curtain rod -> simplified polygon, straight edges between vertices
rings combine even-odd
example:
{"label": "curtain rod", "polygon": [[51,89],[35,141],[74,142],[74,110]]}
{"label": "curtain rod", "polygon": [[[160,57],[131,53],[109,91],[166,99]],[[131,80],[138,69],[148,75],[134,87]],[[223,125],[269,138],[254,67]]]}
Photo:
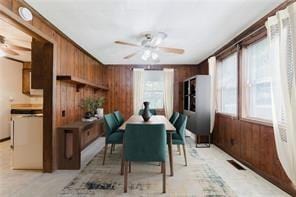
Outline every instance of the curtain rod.
{"label": "curtain rod", "polygon": [[232,47],[233,47],[241,42],[245,39],[249,37],[255,33],[256,33],[266,27],[264,26],[266,25],[263,25],[261,26],[255,30],[253,31],[249,34],[240,39],[231,45],[227,47],[228,48],[222,50],[222,51],[217,54],[216,54],[219,50],[212,55],[214,56],[219,56],[225,52],[227,50]]}

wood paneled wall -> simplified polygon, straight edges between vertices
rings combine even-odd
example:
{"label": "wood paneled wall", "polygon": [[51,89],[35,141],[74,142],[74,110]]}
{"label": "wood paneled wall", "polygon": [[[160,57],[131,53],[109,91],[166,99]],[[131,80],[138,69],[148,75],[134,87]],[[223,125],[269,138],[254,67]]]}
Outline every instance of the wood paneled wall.
{"label": "wood paneled wall", "polygon": [[274,136],[273,127],[259,123],[251,122],[244,120],[227,116],[220,114],[216,114],[215,126],[213,134],[213,143],[240,161],[271,182],[285,190],[291,194],[296,195],[296,192],[293,188],[289,179],[283,169],[277,155]]}
{"label": "wood paneled wall", "polygon": [[[57,56],[56,63],[56,75],[72,75],[101,85],[105,85],[106,78],[105,71],[105,66],[92,57],[85,51],[78,46],[52,25],[31,8],[22,0],[0,0],[0,4],[7,8],[17,15],[18,15],[17,11],[20,6],[24,5],[33,11],[34,19],[28,23],[32,25],[54,40],[56,41],[56,52]],[[79,105],[82,98],[91,97],[106,96],[106,92],[102,91],[93,92],[93,89],[85,87],[78,92],[76,90],[76,86],[66,82],[56,81],[56,98],[55,109],[56,127],[80,119],[83,113]],[[57,147],[56,131],[53,134],[53,160],[50,168],[54,170],[57,166]],[[50,169],[46,170],[50,172]]]}
{"label": "wood paneled wall", "polygon": [[[254,121],[248,121],[244,119],[239,115],[239,117],[233,117],[221,114],[216,114],[215,125],[213,133],[213,143],[232,156],[268,180],[294,196],[296,196],[296,189],[292,186],[291,182],[284,171],[278,158],[276,150],[273,128],[271,125]],[[269,16],[274,15],[276,11],[283,9],[288,5],[296,1],[294,0],[288,0],[262,18],[223,47],[213,54],[215,55],[222,54],[231,48],[235,44],[239,44],[250,37],[254,36],[253,32],[264,25],[264,23]],[[199,64],[199,73],[208,74],[208,64],[207,60],[205,60]],[[241,84],[239,84],[239,92],[241,92]],[[240,106],[242,102],[238,102]]]}
{"label": "wood paneled wall", "polygon": [[[132,68],[137,67],[145,68],[149,67],[144,65],[142,66],[116,65],[108,65],[107,71],[108,79],[108,83],[109,89],[107,99],[107,106],[108,112],[111,112],[117,110],[121,111],[124,117],[127,118],[133,114],[133,91],[132,93],[133,85]],[[175,78],[174,86],[174,111],[183,111],[183,84],[183,80],[199,73],[199,69],[197,65],[153,65],[155,66],[150,65],[150,69],[174,68],[174,80]]]}

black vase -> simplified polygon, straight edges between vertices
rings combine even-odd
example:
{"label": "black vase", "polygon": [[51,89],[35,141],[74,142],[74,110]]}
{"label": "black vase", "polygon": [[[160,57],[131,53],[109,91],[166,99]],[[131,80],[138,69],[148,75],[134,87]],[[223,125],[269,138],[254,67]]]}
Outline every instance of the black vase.
{"label": "black vase", "polygon": [[147,102],[142,103],[144,104],[144,108],[142,116],[144,120],[145,121],[149,121],[150,117],[151,119],[152,114],[149,109],[149,104],[151,103]]}

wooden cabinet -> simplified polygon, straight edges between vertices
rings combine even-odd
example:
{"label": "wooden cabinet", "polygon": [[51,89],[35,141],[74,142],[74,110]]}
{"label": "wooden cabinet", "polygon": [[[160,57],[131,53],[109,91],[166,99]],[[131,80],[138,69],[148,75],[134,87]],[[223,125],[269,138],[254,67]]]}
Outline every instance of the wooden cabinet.
{"label": "wooden cabinet", "polygon": [[57,128],[58,132],[58,140],[59,144],[58,151],[58,169],[80,169],[81,157],[81,151],[85,148],[91,143],[103,134],[103,120],[99,119],[92,122],[82,122],[80,121],[68,124],[61,127]]}
{"label": "wooden cabinet", "polygon": [[23,94],[25,94],[29,96],[41,96],[43,95],[43,91],[40,89],[32,89],[32,71],[31,62],[26,62],[23,64],[22,77],[22,90]]}
{"label": "wooden cabinet", "polygon": [[[196,134],[196,136],[210,136],[210,75],[197,75],[183,81],[183,86],[184,90],[183,99],[184,100],[183,107],[184,114],[188,116],[187,129]],[[210,146],[210,139],[209,144]]]}

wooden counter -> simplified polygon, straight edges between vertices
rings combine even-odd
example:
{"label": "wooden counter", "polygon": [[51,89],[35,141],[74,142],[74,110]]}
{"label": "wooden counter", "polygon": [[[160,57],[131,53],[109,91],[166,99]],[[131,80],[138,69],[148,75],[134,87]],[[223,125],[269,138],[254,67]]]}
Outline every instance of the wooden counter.
{"label": "wooden counter", "polygon": [[103,135],[104,131],[103,126],[103,119],[99,119],[91,122],[85,122],[79,121],[68,124],[57,128],[58,132],[58,169],[80,169],[81,159],[81,151],[85,148],[91,143],[99,137]]}

